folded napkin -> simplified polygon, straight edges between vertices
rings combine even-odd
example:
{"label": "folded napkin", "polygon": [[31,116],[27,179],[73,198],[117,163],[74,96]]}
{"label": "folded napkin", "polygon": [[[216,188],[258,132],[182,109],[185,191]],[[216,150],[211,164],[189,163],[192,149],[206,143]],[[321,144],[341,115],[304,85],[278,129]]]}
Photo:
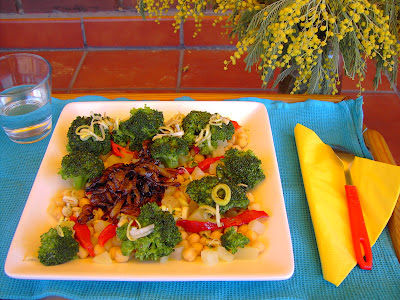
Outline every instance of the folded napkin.
{"label": "folded napkin", "polygon": [[[301,124],[297,124],[294,131],[304,185],[319,252],[324,279],[339,286],[357,263],[352,243],[345,189],[345,180],[343,166],[332,149],[327,145],[323,143],[316,133]],[[390,218],[400,191],[400,167],[382,163],[367,159],[356,157],[351,168],[351,173],[354,184],[357,188],[367,230],[371,246],[375,243]],[[374,272],[374,266],[372,270],[364,272]]]}

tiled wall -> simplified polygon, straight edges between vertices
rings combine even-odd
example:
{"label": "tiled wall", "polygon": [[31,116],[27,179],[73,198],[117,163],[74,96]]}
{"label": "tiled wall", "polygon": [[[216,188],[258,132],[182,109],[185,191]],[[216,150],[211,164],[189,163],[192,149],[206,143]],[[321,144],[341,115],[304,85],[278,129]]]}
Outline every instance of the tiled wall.
{"label": "tiled wall", "polygon": [[[15,52],[31,52],[36,53],[48,59],[53,67],[53,93],[134,92],[248,92],[275,93],[270,84],[266,90],[261,89],[261,82],[256,72],[246,72],[243,61],[225,71],[223,61],[229,58],[234,48],[227,36],[223,35],[224,29],[212,26],[213,18],[208,16],[203,22],[202,32],[194,39],[195,22],[190,19],[178,33],[174,33],[172,25],[174,21],[172,17],[164,17],[159,24],[150,19],[145,20],[129,12],[134,7],[131,0],[21,0],[25,14],[17,14],[15,0],[0,0],[0,55]],[[400,163],[400,142],[398,135],[400,124],[398,117],[400,113],[400,99],[390,87],[388,80],[384,76],[377,92],[373,90],[374,66],[368,62],[367,78],[364,82],[364,112],[366,125],[381,132],[388,143],[398,163]],[[352,97],[357,97],[356,82],[344,77],[342,94]],[[118,13],[116,4],[125,4],[128,9]],[[97,10],[110,10],[100,16],[90,12]]]}
{"label": "tiled wall", "polygon": [[[139,16],[122,16],[104,17],[93,17],[76,14],[62,14],[52,13],[48,15],[36,14],[13,14],[1,13],[0,18],[0,54],[15,52],[34,52],[47,58],[53,66],[53,91],[67,93],[76,92],[113,91],[127,92],[132,91],[171,91],[175,92],[198,91],[273,92],[271,83],[266,90],[261,88],[261,80],[256,72],[247,72],[243,61],[225,71],[223,61],[229,58],[235,48],[220,26],[213,27],[214,17],[207,17],[203,20],[201,33],[194,39],[195,22],[191,20],[186,22],[180,32],[174,33],[172,16],[162,18],[159,25],[151,19],[144,20]],[[343,84],[343,91],[357,91],[354,81],[346,77]],[[367,91],[372,91],[373,66],[369,66],[368,77],[364,84]],[[23,0],[25,11],[36,12],[31,1]],[[385,77],[378,91],[390,91],[390,85]],[[87,1],[107,9],[111,1]],[[49,5],[53,4],[53,11],[56,7],[57,0],[35,1]],[[67,1],[72,9],[80,1]],[[12,3],[1,0],[3,12],[6,7],[3,3]]]}

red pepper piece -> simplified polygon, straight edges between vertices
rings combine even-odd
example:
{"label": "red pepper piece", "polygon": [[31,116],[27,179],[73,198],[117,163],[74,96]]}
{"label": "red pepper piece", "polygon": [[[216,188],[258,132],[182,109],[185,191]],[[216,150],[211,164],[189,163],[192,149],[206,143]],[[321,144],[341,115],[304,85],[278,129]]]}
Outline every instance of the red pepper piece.
{"label": "red pepper piece", "polygon": [[117,226],[113,224],[109,224],[108,226],[103,229],[98,238],[98,241],[99,245],[103,247],[105,243],[116,235],[116,230]]}
{"label": "red pepper piece", "polygon": [[[223,158],[224,158],[224,156],[220,156],[218,157],[211,157],[207,158],[200,162],[197,166],[198,167],[203,171],[207,170],[210,166],[213,163]],[[185,167],[186,170],[190,173],[191,173],[194,171],[195,167]]]}
{"label": "red pepper piece", "polygon": [[263,211],[249,210],[242,213],[234,217],[230,218],[221,218],[221,222],[222,226],[218,227],[216,223],[208,222],[204,222],[185,220],[179,220],[175,223],[179,226],[183,227],[185,231],[195,233],[202,231],[210,230],[214,230],[220,228],[225,228],[233,226],[239,226],[243,224],[247,224],[251,221],[259,218],[268,217],[267,213]]}
{"label": "red pepper piece", "polygon": [[119,157],[123,157],[124,158],[125,156],[123,152],[130,154],[136,155],[136,152],[129,151],[125,148],[112,141],[111,142],[112,154],[113,154]]}
{"label": "red pepper piece", "polygon": [[235,129],[236,130],[240,128],[241,126],[237,123],[239,122],[233,121],[231,120],[232,123]]}
{"label": "red pepper piece", "polygon": [[192,148],[195,154],[201,153],[200,152],[200,148],[197,146],[193,146]]}
{"label": "red pepper piece", "polygon": [[83,224],[75,223],[76,224],[72,227],[75,231],[75,236],[78,240],[81,246],[88,251],[91,256],[94,257],[95,255],[94,249],[93,245],[91,241],[91,236],[90,231],[87,225]]}
{"label": "red pepper piece", "polygon": [[218,157],[210,157],[205,159],[198,164],[198,167],[202,170],[204,171],[208,169],[212,163],[213,163],[223,158],[224,158],[224,156],[220,156]]}

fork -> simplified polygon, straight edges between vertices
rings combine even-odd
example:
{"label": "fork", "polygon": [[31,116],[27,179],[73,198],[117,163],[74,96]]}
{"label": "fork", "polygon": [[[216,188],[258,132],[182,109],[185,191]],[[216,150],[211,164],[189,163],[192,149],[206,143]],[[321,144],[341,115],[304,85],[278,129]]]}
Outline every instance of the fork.
{"label": "fork", "polygon": [[[366,228],[361,206],[358,195],[357,189],[353,184],[350,172],[350,169],[355,158],[355,155],[339,145],[330,145],[333,150],[343,165],[346,183],[345,188],[348,207],[353,246],[358,264],[361,269],[368,270],[372,270],[372,252]],[[362,246],[365,253],[365,260],[362,254]]]}

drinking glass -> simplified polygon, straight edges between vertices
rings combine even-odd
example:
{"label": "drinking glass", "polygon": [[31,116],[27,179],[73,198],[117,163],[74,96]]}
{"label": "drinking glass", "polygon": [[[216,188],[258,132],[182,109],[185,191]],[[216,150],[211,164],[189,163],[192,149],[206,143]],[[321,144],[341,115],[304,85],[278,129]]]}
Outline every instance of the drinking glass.
{"label": "drinking glass", "polygon": [[47,60],[35,54],[21,53],[0,57],[0,123],[6,133],[11,140],[17,143],[26,144],[33,143],[44,138],[50,133],[52,125],[51,104],[51,76],[52,70],[51,66]]}

